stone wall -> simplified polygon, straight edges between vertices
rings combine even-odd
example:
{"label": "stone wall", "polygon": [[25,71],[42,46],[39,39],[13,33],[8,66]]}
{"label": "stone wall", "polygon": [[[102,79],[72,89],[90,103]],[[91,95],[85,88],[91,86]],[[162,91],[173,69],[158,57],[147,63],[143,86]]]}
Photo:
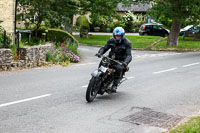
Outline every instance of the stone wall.
{"label": "stone wall", "polygon": [[26,68],[30,68],[42,65],[46,63],[46,57],[47,53],[53,49],[53,44],[47,44],[45,45],[29,47],[24,47],[20,48],[20,59],[16,61],[12,60],[11,50],[9,49],[0,49],[0,71],[12,70],[17,69]]}
{"label": "stone wall", "polygon": [[1,26],[3,26],[3,27],[7,32],[8,33],[14,33],[14,29],[15,13],[15,0],[0,0],[0,20],[4,21],[3,22],[2,24],[1,22]]}
{"label": "stone wall", "polygon": [[10,49],[0,49],[0,72],[2,70],[6,70],[11,69],[12,58],[11,51]]}

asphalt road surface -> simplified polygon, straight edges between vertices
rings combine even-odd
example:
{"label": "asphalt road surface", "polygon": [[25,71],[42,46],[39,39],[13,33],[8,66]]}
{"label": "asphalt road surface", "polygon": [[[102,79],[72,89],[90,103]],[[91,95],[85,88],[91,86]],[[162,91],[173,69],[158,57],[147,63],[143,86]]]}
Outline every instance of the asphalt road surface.
{"label": "asphalt road surface", "polygon": [[127,80],[119,87],[116,94],[106,94],[102,96],[98,96],[92,103],[87,103],[85,99],[85,94],[87,86],[91,77],[91,73],[97,68],[100,59],[94,56],[100,47],[79,46],[79,49],[82,59],[80,63],[71,65],[67,67],[62,67],[58,66],[37,68],[19,71],[9,72],[0,72],[0,133],[160,133],[186,120],[191,116],[199,114],[200,108],[200,56],[200,52],[188,52],[184,53],[168,52],[144,51],[132,51],[133,59],[130,65],[130,71],[126,73]]}

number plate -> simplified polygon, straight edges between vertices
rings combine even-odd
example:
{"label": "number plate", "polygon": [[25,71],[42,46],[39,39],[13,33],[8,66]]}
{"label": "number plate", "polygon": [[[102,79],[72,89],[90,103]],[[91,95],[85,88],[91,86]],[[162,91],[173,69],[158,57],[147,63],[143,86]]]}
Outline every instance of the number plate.
{"label": "number plate", "polygon": [[101,65],[100,70],[105,73],[106,72],[108,68],[102,66]]}

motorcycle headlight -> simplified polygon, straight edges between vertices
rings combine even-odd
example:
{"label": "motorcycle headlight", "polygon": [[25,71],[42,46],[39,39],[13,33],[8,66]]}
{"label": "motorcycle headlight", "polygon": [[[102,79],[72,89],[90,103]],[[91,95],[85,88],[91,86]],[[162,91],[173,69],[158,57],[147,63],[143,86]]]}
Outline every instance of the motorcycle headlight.
{"label": "motorcycle headlight", "polygon": [[102,57],[102,61],[105,63],[109,61],[108,60],[105,56],[103,59]]}

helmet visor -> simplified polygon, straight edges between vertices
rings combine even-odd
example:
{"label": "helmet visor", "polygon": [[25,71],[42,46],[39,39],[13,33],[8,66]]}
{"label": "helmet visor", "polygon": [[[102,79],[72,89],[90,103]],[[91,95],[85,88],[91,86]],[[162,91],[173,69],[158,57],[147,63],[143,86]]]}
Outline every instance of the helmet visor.
{"label": "helmet visor", "polygon": [[124,36],[120,35],[114,35],[114,38],[117,40],[119,40]]}

